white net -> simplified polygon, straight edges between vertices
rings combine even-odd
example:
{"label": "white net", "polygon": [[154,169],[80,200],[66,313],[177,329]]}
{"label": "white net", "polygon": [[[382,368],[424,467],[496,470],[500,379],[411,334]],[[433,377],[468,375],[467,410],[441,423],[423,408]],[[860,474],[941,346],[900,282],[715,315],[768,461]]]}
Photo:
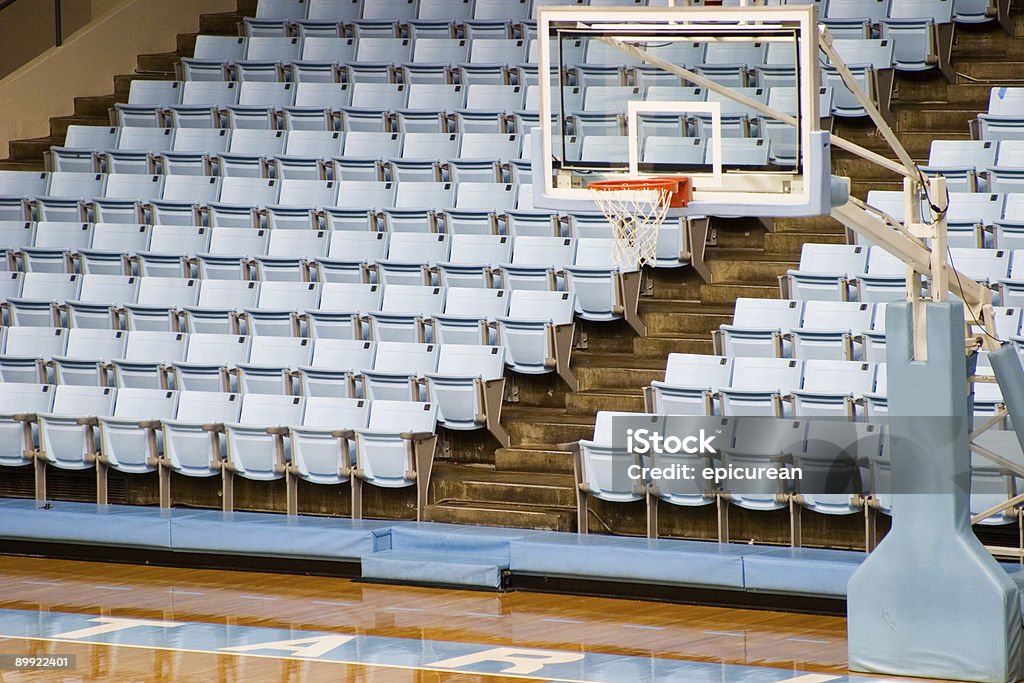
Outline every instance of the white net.
{"label": "white net", "polygon": [[666,188],[644,189],[594,189],[590,191],[595,201],[612,226],[614,239],[613,260],[619,267],[631,270],[655,261],[659,227],[666,217],[671,193]]}

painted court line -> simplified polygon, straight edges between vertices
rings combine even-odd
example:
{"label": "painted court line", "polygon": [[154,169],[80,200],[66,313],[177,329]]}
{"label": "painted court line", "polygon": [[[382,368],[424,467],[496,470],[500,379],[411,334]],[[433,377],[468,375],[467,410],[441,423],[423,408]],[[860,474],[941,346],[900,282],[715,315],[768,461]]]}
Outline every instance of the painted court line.
{"label": "painted court line", "polygon": [[103,645],[141,649],[252,657],[333,664],[469,674],[482,678],[495,676],[562,683],[657,683],[661,681],[714,681],[724,683],[877,683],[884,679],[814,674],[759,667],[658,658],[551,649],[525,648],[516,646],[361,635],[353,633],[226,625],[221,623],[185,622],[25,610],[0,609],[0,638]]}

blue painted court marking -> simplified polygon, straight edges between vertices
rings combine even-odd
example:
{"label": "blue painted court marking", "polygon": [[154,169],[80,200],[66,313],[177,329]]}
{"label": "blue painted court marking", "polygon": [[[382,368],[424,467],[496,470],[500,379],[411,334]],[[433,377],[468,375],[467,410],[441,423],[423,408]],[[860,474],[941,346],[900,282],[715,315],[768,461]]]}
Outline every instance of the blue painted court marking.
{"label": "blue painted court marking", "polygon": [[158,650],[243,656],[368,666],[535,679],[563,683],[620,683],[624,681],[668,683],[882,683],[889,679],[794,672],[768,668],[570,651],[359,635],[345,633],[112,617],[84,614],[0,609],[0,638],[28,639],[54,642],[96,644]]}

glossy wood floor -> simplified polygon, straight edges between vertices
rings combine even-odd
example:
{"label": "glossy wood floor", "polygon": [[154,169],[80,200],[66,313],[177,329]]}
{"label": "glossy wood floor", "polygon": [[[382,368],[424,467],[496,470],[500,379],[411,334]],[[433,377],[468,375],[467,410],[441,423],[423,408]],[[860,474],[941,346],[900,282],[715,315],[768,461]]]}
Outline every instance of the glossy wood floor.
{"label": "glossy wood floor", "polygon": [[[367,584],[331,578],[205,570],[192,570],[0,556],[0,608],[323,631],[339,631],[353,634],[654,657],[846,674],[845,622],[844,618],[677,605],[653,602],[517,592],[503,594]],[[254,657],[8,639],[0,639],[0,653],[77,653],[78,669],[63,676],[53,673],[0,673],[0,681],[321,681],[364,681],[455,682],[481,680],[479,676]]]}

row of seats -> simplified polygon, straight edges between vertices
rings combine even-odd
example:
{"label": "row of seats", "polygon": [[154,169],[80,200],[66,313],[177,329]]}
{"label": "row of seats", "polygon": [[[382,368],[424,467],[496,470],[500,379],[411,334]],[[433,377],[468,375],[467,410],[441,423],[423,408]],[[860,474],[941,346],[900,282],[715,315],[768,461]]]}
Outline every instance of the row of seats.
{"label": "row of seats", "polygon": [[[37,498],[45,498],[47,467],[69,470],[97,470],[97,502],[106,503],[106,475],[108,468],[134,476],[161,470],[161,503],[170,506],[169,471],[188,477],[223,477],[222,492],[225,510],[233,507],[231,481],[233,476],[262,482],[295,477],[317,484],[340,484],[352,480],[388,488],[419,486],[416,473],[428,480],[439,413],[436,403],[296,396],[61,385],[27,384],[5,386],[0,430],[7,438],[0,452],[0,465],[15,467],[35,464]],[[359,506],[353,506],[353,517],[359,517]],[[294,505],[289,485],[289,510]]]}
{"label": "row of seats", "polygon": [[972,137],[976,140],[991,141],[1019,140],[1024,139],[1024,87],[993,87],[990,92],[987,112],[979,114],[977,118],[971,122]]}
{"label": "row of seats", "polygon": [[[987,192],[1002,193],[1013,192],[1021,187],[1020,169],[1024,168],[1024,140],[932,140],[930,148],[928,162],[921,170],[928,175],[941,175],[945,177],[948,189],[952,192]],[[1024,113],[1024,100],[1022,100],[1022,113]]]}
{"label": "row of seats", "polygon": [[[807,244],[803,247],[799,269],[789,271],[783,278],[783,292],[791,298],[806,301],[812,300],[837,302],[856,301],[871,303],[903,300],[906,296],[904,263],[879,246]],[[1024,252],[1016,250],[952,247],[949,256],[949,263],[963,274],[992,288],[995,302],[1007,306],[1018,306],[1024,302]]]}
{"label": "row of seats", "polygon": [[[815,419],[805,420],[776,420],[689,416],[671,413],[650,414],[601,411],[597,416],[594,438],[579,442],[575,455],[578,504],[581,521],[586,519],[587,496],[614,503],[645,501],[654,513],[659,502],[686,507],[719,506],[719,539],[728,540],[728,507],[732,505],[757,512],[791,508],[792,542],[799,544],[801,508],[825,515],[852,515],[875,511],[892,515],[891,454],[886,424]],[[971,465],[971,515],[979,514],[1018,495],[1024,488],[1024,481],[1006,469],[975,453]],[[639,424],[661,434],[681,437],[701,433],[715,434],[715,453],[631,453],[621,448],[621,429]],[[976,437],[976,443],[1019,465],[1024,465],[1024,455],[1014,432],[990,430]],[[707,482],[700,474],[707,467],[764,468],[777,476]],[[987,525],[1006,525],[1019,521],[1021,510],[1014,506],[978,522]],[[696,476],[653,479],[648,473],[653,469],[667,471],[688,466]],[[778,475],[799,468],[800,479]],[[654,535],[657,529],[648,527],[648,535]],[[656,514],[648,514],[648,520],[657,520]]]}
{"label": "row of seats", "polygon": [[[946,214],[949,244],[960,248],[979,247],[997,248],[1009,251],[1019,248],[1022,244],[1020,236],[1020,224],[1024,219],[1024,194],[1015,192],[1008,193],[988,192],[949,192]],[[869,190],[867,198],[868,205],[901,222],[905,219],[905,205],[903,192],[897,191]],[[926,220],[930,215],[930,208],[923,200],[920,215]]]}

